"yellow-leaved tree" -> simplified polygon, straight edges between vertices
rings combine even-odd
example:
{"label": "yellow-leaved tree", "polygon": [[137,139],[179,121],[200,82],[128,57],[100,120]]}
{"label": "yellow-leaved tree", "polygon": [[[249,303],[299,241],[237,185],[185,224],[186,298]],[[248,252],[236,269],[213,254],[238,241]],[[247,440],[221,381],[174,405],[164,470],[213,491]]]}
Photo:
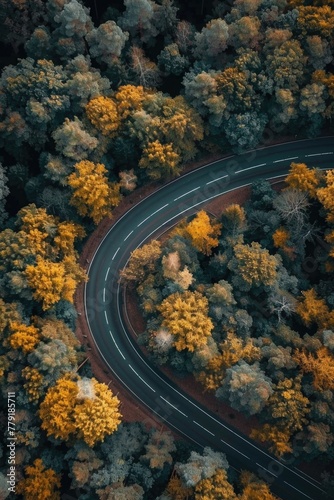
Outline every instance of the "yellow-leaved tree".
{"label": "yellow-leaved tree", "polygon": [[56,490],[61,487],[60,476],[58,476],[53,469],[46,469],[41,459],[36,459],[32,465],[25,467],[25,478],[18,482],[16,490],[17,494],[22,495],[25,500],[60,500],[60,492]]}
{"label": "yellow-leaved tree", "polygon": [[87,116],[93,125],[104,135],[112,138],[119,127],[121,122],[119,117],[117,108],[117,104],[112,98],[101,96],[97,96],[99,97],[95,97],[88,102],[86,106],[86,112]]}
{"label": "yellow-leaved tree", "polygon": [[327,347],[323,346],[314,353],[310,353],[305,350],[296,350],[293,357],[300,366],[302,371],[305,373],[311,373],[313,377],[313,385],[316,391],[334,390],[334,356]]}
{"label": "yellow-leaved tree", "polygon": [[322,187],[317,190],[317,195],[318,199],[323,206],[327,212],[327,218],[328,222],[333,223],[334,221],[334,174],[333,170],[328,170],[325,175],[326,185],[325,187]]}
{"label": "yellow-leaved tree", "polygon": [[42,303],[43,310],[47,310],[62,299],[73,302],[73,296],[78,283],[86,278],[85,273],[76,262],[74,257],[68,256],[61,262],[54,262],[38,257],[35,265],[28,265],[24,272],[29,285],[32,289],[34,298]]}
{"label": "yellow-leaved tree", "polygon": [[86,160],[84,160],[74,165],[75,171],[67,177],[68,184],[73,190],[70,202],[77,209],[79,214],[83,216],[87,216],[92,218],[96,225],[105,217],[111,217],[111,208],[118,205],[121,198],[119,190],[119,184],[109,182],[107,176],[107,170],[103,164],[96,163]]}
{"label": "yellow-leaved tree", "polygon": [[33,325],[26,325],[19,322],[14,321],[10,323],[10,330],[11,334],[8,339],[8,342],[12,349],[21,349],[26,354],[34,350],[35,346],[37,345],[40,340],[39,330]]}
{"label": "yellow-leaved tree", "polygon": [[45,430],[48,436],[52,435],[56,438],[67,441],[74,439],[83,439],[89,446],[93,446],[98,442],[103,441],[106,436],[114,432],[117,428],[121,421],[121,415],[119,411],[119,401],[117,397],[113,396],[108,387],[104,384],[99,382],[95,379],[82,378],[78,377],[74,379],[65,376],[57,380],[56,384],[48,389],[46,396],[40,406],[39,415],[42,421],[41,428]]}
{"label": "yellow-leaved tree", "polygon": [[325,299],[319,298],[315,290],[312,288],[302,292],[302,296],[299,300],[296,310],[297,313],[300,317],[305,325],[309,327],[314,323],[320,328],[329,328],[329,329],[334,327],[334,315],[333,311],[330,311],[326,303]]}
{"label": "yellow-leaved tree", "polygon": [[277,276],[277,269],[278,263],[275,257],[269,254],[268,249],[262,248],[260,244],[256,242],[252,242],[251,245],[237,244],[234,249],[238,271],[245,282],[253,286],[265,285],[269,286],[274,284]]}
{"label": "yellow-leaved tree", "polygon": [[121,278],[128,282],[140,282],[145,278],[146,274],[153,272],[156,266],[157,261],[161,254],[161,244],[156,240],[152,240],[150,243],[146,244],[141,247],[134,250],[131,254],[130,260],[127,265],[120,273]]}
{"label": "yellow-leaved tree", "polygon": [[285,180],[286,183],[290,188],[305,192],[312,197],[316,197],[317,189],[319,185],[321,176],[321,172],[315,168],[311,169],[306,164],[302,163],[296,163],[292,162],[291,164],[289,173]]}
{"label": "yellow-leaved tree", "polygon": [[292,446],[290,442],[291,432],[286,428],[282,429],[272,424],[264,424],[261,428],[257,429],[252,429],[250,436],[251,438],[256,439],[263,443],[269,443],[269,451],[276,455],[279,459],[281,457],[286,453],[292,453]]}
{"label": "yellow-leaved tree", "polygon": [[143,86],[128,85],[124,85],[119,87],[115,95],[115,101],[116,99],[119,114],[122,120],[126,119],[131,113],[138,110],[142,108],[143,102],[147,96],[151,92],[144,90]]}
{"label": "yellow-leaved tree", "polygon": [[232,485],[228,480],[226,470],[222,469],[218,469],[213,476],[209,478],[203,479],[196,484],[195,489],[195,500],[237,500],[237,496]]}
{"label": "yellow-leaved tree", "polygon": [[220,235],[222,226],[219,222],[210,220],[209,215],[202,209],[185,227],[183,231],[181,230],[184,236],[189,238],[193,246],[199,251],[205,255],[210,255],[213,248],[217,247],[219,242],[218,238]]}
{"label": "yellow-leaved tree", "polygon": [[301,381],[301,375],[293,379],[287,378],[278,382],[273,393],[269,398],[267,404],[271,415],[279,429],[291,434],[298,430],[302,430],[307,420],[307,416],[310,410],[310,402],[307,397],[306,398],[302,392]]}
{"label": "yellow-leaved tree", "polygon": [[252,473],[247,471],[242,471],[240,475],[240,482],[242,486],[243,490],[239,497],[240,500],[280,500],[276,496],[271,493],[268,484],[260,479]]}
{"label": "yellow-leaved tree", "polygon": [[157,308],[164,319],[162,325],[167,328],[170,333],[174,335],[175,339],[173,344],[178,351],[186,350],[193,352],[197,348],[205,344],[213,328],[213,324],[211,320],[208,316],[208,300],[200,293],[196,291],[194,292],[186,291],[183,293],[175,293],[170,295],[162,301],[161,305]]}
{"label": "yellow-leaved tree", "polygon": [[163,144],[158,140],[148,143],[147,147],[144,148],[142,154],[139,164],[140,167],[146,170],[149,177],[155,180],[162,178],[167,178],[173,176],[178,175],[179,171],[178,167],[181,159],[178,153],[174,149],[172,143]]}

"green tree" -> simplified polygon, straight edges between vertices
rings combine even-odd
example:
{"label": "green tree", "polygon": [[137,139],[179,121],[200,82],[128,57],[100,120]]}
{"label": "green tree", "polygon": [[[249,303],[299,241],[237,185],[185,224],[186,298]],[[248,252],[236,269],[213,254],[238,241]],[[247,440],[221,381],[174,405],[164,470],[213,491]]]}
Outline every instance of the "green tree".
{"label": "green tree", "polygon": [[196,486],[200,481],[213,477],[220,469],[227,470],[229,466],[226,457],[223,453],[213,451],[210,447],[205,447],[202,455],[194,451],[192,451],[188,460],[186,463],[177,463],[175,468],[177,473],[178,473],[184,486],[189,487]]}
{"label": "green tree", "polygon": [[221,386],[216,392],[217,398],[227,399],[233,408],[239,411],[243,411],[249,415],[253,415],[261,412],[267,403],[269,398],[273,392],[273,385],[271,380],[261,369],[258,363],[250,364],[240,360],[237,364],[226,370],[226,375]]}

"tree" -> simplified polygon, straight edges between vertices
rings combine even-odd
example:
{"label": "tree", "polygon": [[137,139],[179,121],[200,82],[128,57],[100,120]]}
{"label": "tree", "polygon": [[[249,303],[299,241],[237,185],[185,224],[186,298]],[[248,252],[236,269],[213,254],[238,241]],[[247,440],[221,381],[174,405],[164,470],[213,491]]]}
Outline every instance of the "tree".
{"label": "tree", "polygon": [[239,411],[243,411],[250,416],[258,413],[263,409],[272,393],[273,389],[271,380],[260,368],[258,362],[251,365],[243,361],[239,361],[237,364],[226,370],[226,375],[221,386],[216,392],[217,398],[227,399],[233,408]]}
{"label": "tree", "polygon": [[116,206],[120,202],[119,186],[115,183],[109,183],[106,175],[107,171],[103,164],[95,163],[85,160],[75,164],[75,171],[66,179],[73,191],[70,203],[76,207],[80,215],[84,216],[88,216],[92,218],[96,225],[105,217],[111,217],[111,207]]}
{"label": "tree", "polygon": [[45,386],[44,382],[44,378],[42,374],[35,368],[29,367],[31,366],[26,366],[22,371],[22,376],[25,381],[24,388],[28,394],[29,401],[36,402],[43,396]]}
{"label": "tree", "polygon": [[[255,108],[256,104],[256,96],[253,88],[249,83],[246,71],[242,71],[235,67],[229,67],[217,74],[216,78],[218,95],[222,96],[226,104],[227,109],[231,112],[242,113]],[[224,114],[227,118],[228,113]]]}
{"label": "tree", "polygon": [[332,58],[329,41],[317,35],[312,36],[308,36],[306,40],[307,44],[306,47],[308,54],[309,60],[313,67],[317,70],[321,70],[327,66],[332,60]]}
{"label": "tree", "polygon": [[32,465],[25,467],[25,471],[26,477],[18,482],[16,489],[17,493],[24,496],[22,497],[26,500],[32,498],[39,500],[56,500],[60,499],[60,492],[55,490],[61,486],[60,477],[53,469],[47,469],[40,458],[39,458],[34,461]]}
{"label": "tree", "polygon": [[176,42],[181,52],[185,54],[190,50],[194,43],[194,39],[195,29],[193,25],[185,20],[183,20],[178,22],[176,29]]}
{"label": "tree", "polygon": [[244,208],[237,204],[231,204],[224,210],[221,217],[222,225],[224,229],[224,233],[228,233],[231,238],[235,239],[246,230],[246,214]]}
{"label": "tree", "polygon": [[85,159],[97,148],[98,144],[97,138],[92,136],[84,129],[83,124],[76,116],[72,122],[67,117],[61,126],[54,130],[52,136],[56,144],[56,150],[60,153],[72,160],[80,161]]}
{"label": "tree", "polygon": [[303,36],[308,35],[320,35],[321,37],[331,39],[334,21],[334,12],[332,8],[328,5],[320,6],[306,6],[302,5],[298,7],[297,29],[300,31]]}
{"label": "tree", "polygon": [[287,188],[278,195],[274,201],[273,205],[283,219],[284,220],[293,225],[293,227],[298,227],[302,226],[305,220],[306,216],[306,210],[309,205],[308,197],[306,193],[297,189]]}
{"label": "tree", "polygon": [[307,352],[305,349],[298,349],[294,354],[294,358],[299,365],[304,373],[311,373],[313,380],[313,386],[316,391],[334,390],[334,357],[328,348],[324,346],[319,349],[314,353]]}
{"label": "tree", "polygon": [[129,85],[123,85],[118,88],[116,93],[114,97],[117,103],[117,107],[119,115],[123,121],[124,120],[135,111],[142,109],[143,104],[149,93],[147,90],[144,90],[143,86]]}
{"label": "tree", "polygon": [[187,500],[189,497],[193,492],[193,488],[184,486],[180,478],[176,473],[174,468],[174,470],[171,476],[167,485],[166,492],[169,497],[173,498],[173,500]]}
{"label": "tree", "polygon": [[292,162],[290,166],[290,170],[288,175],[285,180],[285,181],[290,188],[294,190],[298,190],[306,193],[313,198],[316,196],[321,174],[319,170],[314,168],[312,169],[308,168],[306,164],[302,163],[296,163]]}
{"label": "tree", "polygon": [[52,262],[37,256],[36,265],[28,265],[24,272],[29,285],[33,290],[33,295],[36,300],[42,302],[42,307],[44,311],[50,308],[62,299],[68,300],[69,302],[73,302],[73,297],[77,284],[81,281],[85,279],[85,274],[78,264],[71,258],[66,258],[61,262]]}
{"label": "tree", "polygon": [[267,117],[264,113],[250,112],[249,112],[232,115],[230,119],[225,126],[225,132],[228,142],[232,145],[234,150],[238,153],[244,152],[244,151],[255,147],[259,142],[262,136],[267,121]]}
{"label": "tree", "polygon": [[85,109],[88,117],[92,124],[104,135],[109,137],[113,137],[120,125],[120,119],[118,114],[117,105],[115,101],[108,97],[100,96],[92,99],[88,102]]}
{"label": "tree", "polygon": [[188,460],[187,463],[177,463],[175,468],[184,486],[189,487],[196,486],[201,480],[211,478],[219,469],[227,470],[229,466],[225,454],[213,451],[210,447],[205,447],[202,455],[194,451],[192,451]]}
{"label": "tree", "polygon": [[194,292],[186,291],[181,294],[177,292],[170,295],[162,301],[161,305],[157,308],[164,319],[162,325],[175,336],[174,345],[177,351],[181,351],[186,349],[193,353],[195,349],[205,344],[213,328],[212,320],[208,317],[208,300],[200,293],[196,291]]}
{"label": "tree", "polygon": [[229,28],[226,22],[222,19],[213,19],[207,23],[200,33],[196,33],[195,38],[194,55],[199,59],[210,60],[219,65],[219,59],[226,50],[229,37]]}
{"label": "tree", "polygon": [[173,437],[169,432],[160,432],[159,430],[155,430],[151,435],[148,442],[145,446],[146,453],[140,457],[142,461],[148,461],[151,469],[163,469],[166,464],[172,464],[173,460],[171,453],[176,450]]}
{"label": "tree", "polygon": [[229,25],[229,33],[230,37],[228,43],[237,49],[241,47],[245,47],[258,48],[261,37],[260,31],[261,23],[260,19],[255,16],[244,16]]}
{"label": "tree", "polygon": [[175,42],[164,47],[160,53],[158,57],[158,66],[164,73],[177,76],[183,74],[185,70],[190,64],[189,59],[180,53],[178,45]]}
{"label": "tree", "polygon": [[322,422],[317,422],[311,421],[304,430],[304,431],[296,435],[296,439],[300,440],[304,443],[303,449],[311,460],[323,454],[329,454],[334,441],[330,426]]}
{"label": "tree", "polygon": [[240,481],[243,488],[241,495],[239,497],[240,500],[259,500],[257,499],[266,500],[278,500],[278,497],[277,497],[271,493],[268,484],[258,478],[254,474],[250,472],[242,471],[240,477]]}
{"label": "tree", "polygon": [[132,46],[130,54],[131,60],[131,68],[135,76],[137,83],[142,86],[146,88],[153,88],[158,86],[160,82],[160,73],[157,65],[152,61],[146,57],[144,52],[141,48],[136,46]]}
{"label": "tree", "polygon": [[71,111],[81,115],[82,110],[90,99],[103,95],[110,90],[110,81],[108,78],[102,77],[100,71],[96,68],[92,66],[90,58],[80,54],[66,63],[66,89],[68,94],[71,98]]}
{"label": "tree", "polygon": [[150,0],[124,0],[124,4],[126,9],[118,21],[118,25],[123,29],[128,30],[133,38],[138,36],[142,42],[148,42],[155,38],[158,32],[154,25],[154,16],[157,5],[156,3]]}
{"label": "tree", "polygon": [[193,246],[199,251],[205,255],[210,255],[213,248],[217,247],[219,242],[218,237],[220,234],[221,228],[221,224],[215,221],[211,221],[208,215],[205,211],[202,210],[196,214],[195,218],[190,221],[186,226],[184,232],[185,236],[189,238]]}
{"label": "tree", "polygon": [[299,376],[293,379],[287,378],[278,382],[274,389],[274,390],[267,403],[269,415],[273,421],[275,426],[281,431],[286,432],[291,434],[298,430],[301,430],[307,421],[306,417],[310,410],[309,406],[310,402],[306,396],[302,393],[301,376]]}
{"label": "tree", "polygon": [[147,147],[143,149],[142,156],[139,163],[140,168],[146,169],[149,177],[155,180],[162,178],[168,178],[172,176],[179,175],[179,170],[180,156],[175,152],[172,143],[162,144],[157,140],[156,141],[148,143]]}
{"label": "tree", "polygon": [[48,436],[53,435],[55,438],[67,441],[72,438],[79,439],[83,439],[88,445],[92,447],[98,442],[104,440],[105,436],[114,432],[117,428],[121,420],[121,415],[118,410],[119,400],[111,392],[105,384],[99,382],[95,379],[78,378],[73,380],[67,377],[59,378],[55,385],[49,388],[43,401],[40,406],[39,415],[42,421],[41,428],[45,430]]}
{"label": "tree", "polygon": [[274,284],[277,278],[277,268],[278,264],[275,256],[270,255],[267,249],[262,248],[260,244],[256,242],[252,242],[251,245],[237,244],[234,248],[234,253],[235,257],[233,262],[229,263],[230,268],[236,268],[236,271],[249,286],[259,286],[261,285],[270,286]]}
{"label": "tree", "polygon": [[34,349],[40,340],[40,336],[37,328],[33,325],[26,325],[18,322],[12,321],[10,324],[10,330],[11,334],[8,340],[8,342],[12,349],[21,349],[26,354],[34,350]]}
{"label": "tree", "polygon": [[212,477],[208,479],[202,479],[195,487],[195,500],[237,500],[237,496],[234,491],[233,487],[228,480],[226,470],[222,469],[218,469]]}
{"label": "tree", "polygon": [[314,322],[321,328],[326,328],[330,327],[330,323],[333,322],[327,305],[325,299],[318,297],[314,287],[309,290],[303,291],[296,308],[296,311],[306,326],[311,326]]}
{"label": "tree", "polygon": [[71,105],[67,90],[66,73],[61,66],[55,66],[51,60],[40,59],[36,61],[30,58],[20,60],[16,66],[9,65],[4,68],[0,80],[1,97],[0,126],[1,143],[16,156],[17,152],[17,146],[27,142],[39,151],[47,139],[47,134],[52,124],[53,128],[62,118],[65,111]]}
{"label": "tree", "polygon": [[156,240],[152,240],[151,242],[131,252],[131,255],[126,267],[120,272],[120,277],[127,282],[132,282],[130,281],[138,282],[142,281],[148,273],[155,271],[157,261],[161,254],[161,244]]}
{"label": "tree", "polygon": [[325,175],[326,185],[325,187],[320,187],[317,191],[317,196],[320,202],[328,213],[327,214],[327,221],[333,224],[334,220],[334,180],[334,173],[332,170],[328,170]]}
{"label": "tree", "polygon": [[89,32],[92,27],[92,22],[90,18],[88,9],[82,5],[76,0],[69,0],[68,2],[61,6],[61,10],[56,14],[54,21],[58,24],[60,24],[60,28],[63,33],[70,37],[75,35],[76,36],[85,36],[87,32]]}
{"label": "tree", "polygon": [[110,20],[89,31],[86,36],[86,39],[88,43],[90,55],[98,61],[106,64],[111,67],[115,61],[120,57],[126,43],[129,38],[129,34],[123,31],[114,21]]}
{"label": "tree", "polygon": [[254,439],[258,440],[263,443],[269,443],[269,451],[279,458],[283,456],[292,452],[292,446],[290,442],[291,434],[288,429],[282,427],[282,429],[274,425],[270,424],[264,424],[261,428],[257,429],[252,429],[250,436],[253,440]]}
{"label": "tree", "polygon": [[287,40],[267,55],[267,60],[266,64],[268,73],[273,79],[276,88],[290,89],[292,91],[296,91],[303,82],[304,69],[307,60],[300,43],[298,40]]}

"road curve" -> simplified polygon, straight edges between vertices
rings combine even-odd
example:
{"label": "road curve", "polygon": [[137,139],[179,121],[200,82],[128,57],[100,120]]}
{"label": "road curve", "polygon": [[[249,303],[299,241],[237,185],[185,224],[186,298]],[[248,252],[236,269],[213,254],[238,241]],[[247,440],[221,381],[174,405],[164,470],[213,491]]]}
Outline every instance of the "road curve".
{"label": "road curve", "polygon": [[272,491],[284,500],[322,500],[324,491],[321,484],[293,466],[292,462],[279,460],[230,425],[220,419],[181,390],[156,368],[146,360],[132,339],[124,320],[122,287],[119,283],[119,270],[125,266],[132,251],[153,237],[157,236],[184,217],[196,212],[208,201],[220,195],[249,184],[259,178],[278,178],[287,174],[291,161],[302,162],[324,169],[332,168],[334,159],[334,137],[327,137],[313,140],[297,141],[259,149],[213,162],[178,178],[156,191],[133,207],[116,222],[105,236],[92,258],[88,271],[89,280],[85,287],[85,309],[86,319],[95,343],[106,365],[129,391],[170,427],[202,447],[209,446],[226,454],[231,465],[239,470],[243,468],[253,471],[269,483]]}

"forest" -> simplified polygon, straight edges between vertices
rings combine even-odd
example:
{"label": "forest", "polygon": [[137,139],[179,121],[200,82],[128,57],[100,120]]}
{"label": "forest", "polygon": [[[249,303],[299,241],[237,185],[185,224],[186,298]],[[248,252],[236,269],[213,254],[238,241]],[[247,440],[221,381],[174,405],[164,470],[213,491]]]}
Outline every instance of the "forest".
{"label": "forest", "polygon": [[[64,494],[83,500],[171,500],[202,499],[275,500],[266,482],[248,471],[235,472],[224,455],[210,448],[198,449],[163,430],[123,420],[119,398],[94,376],[85,349],[75,336],[77,314],[73,297],[78,285],[89,279],[78,258],[92,231],[131,193],[151,182],[157,187],[182,173],[187,165],[213,155],[239,153],[273,141],[333,134],[334,94],[334,0],[197,0],[190,2],[179,0],[0,0],[0,349],[1,422],[5,438],[0,444],[0,497],[45,500],[61,499]],[[334,284],[334,173],[317,170],[317,164],[292,163],[284,189],[278,192],[263,180],[254,184],[246,205],[230,204],[217,218],[203,210],[180,223],[164,241],[154,240],[133,253],[128,267],[122,271],[122,279],[136,292],[147,327],[140,339],[155,363],[171,367],[177,374],[191,373],[203,388],[241,413],[258,418],[260,425],[251,435],[278,457],[293,456],[296,463],[318,461],[329,465],[334,458]],[[15,394],[15,487],[8,489],[8,447],[12,429],[8,423]],[[333,499],[334,477],[325,471],[321,482]]]}

